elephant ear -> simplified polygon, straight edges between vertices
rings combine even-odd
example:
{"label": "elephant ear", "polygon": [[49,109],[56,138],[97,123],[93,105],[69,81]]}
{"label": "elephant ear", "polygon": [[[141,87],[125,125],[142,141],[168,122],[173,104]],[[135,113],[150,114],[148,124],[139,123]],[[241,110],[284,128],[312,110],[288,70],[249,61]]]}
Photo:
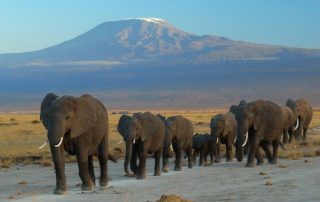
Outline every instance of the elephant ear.
{"label": "elephant ear", "polygon": [[149,112],[146,112],[146,113],[139,117],[141,121],[142,129],[141,136],[141,140],[144,141],[148,138],[154,134],[158,127],[157,126],[157,121],[155,117],[151,117],[154,116],[150,114],[146,114]]}
{"label": "elephant ear", "polygon": [[40,112],[40,119],[42,122],[45,128],[48,129],[48,125],[47,112],[49,108],[51,105],[52,101],[53,101],[59,97],[53,93],[48,93],[45,97],[41,103]]}
{"label": "elephant ear", "polygon": [[86,132],[92,128],[93,128],[97,120],[97,111],[94,100],[93,100],[91,96],[83,96],[79,98],[73,98],[75,102],[75,110],[74,119],[70,134],[70,137],[73,138],[77,137]]}
{"label": "elephant ear", "polygon": [[122,115],[119,120],[117,127],[118,132],[119,132],[124,139],[127,140],[127,137],[123,136],[126,135],[125,132],[127,126],[128,128],[128,124],[131,119],[131,117],[127,115]]}

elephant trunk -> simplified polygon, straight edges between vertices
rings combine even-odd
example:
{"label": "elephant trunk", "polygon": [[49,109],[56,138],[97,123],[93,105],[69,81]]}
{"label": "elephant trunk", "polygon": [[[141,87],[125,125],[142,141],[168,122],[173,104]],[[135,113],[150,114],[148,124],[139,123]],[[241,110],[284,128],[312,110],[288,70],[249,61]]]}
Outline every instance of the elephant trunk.
{"label": "elephant trunk", "polygon": [[237,161],[242,162],[244,154],[244,150],[242,146],[241,144],[241,146],[237,146],[236,149],[236,155]]}
{"label": "elephant trunk", "polygon": [[51,144],[50,146],[52,157],[53,160],[56,173],[56,187],[54,193],[55,194],[64,194],[62,193],[66,190],[66,186],[65,169],[65,162],[63,149],[62,147],[58,147],[58,148]]}
{"label": "elephant trunk", "polygon": [[130,141],[126,141],[126,152],[124,165],[124,169],[126,174],[129,174],[129,172],[128,168],[129,164],[132,154],[132,143]]}
{"label": "elephant trunk", "polygon": [[63,126],[62,128],[59,124],[55,124],[58,126],[55,126],[51,127],[48,131],[48,139],[50,143],[50,145],[55,145],[53,146],[58,147],[62,144],[64,135],[65,133]]}

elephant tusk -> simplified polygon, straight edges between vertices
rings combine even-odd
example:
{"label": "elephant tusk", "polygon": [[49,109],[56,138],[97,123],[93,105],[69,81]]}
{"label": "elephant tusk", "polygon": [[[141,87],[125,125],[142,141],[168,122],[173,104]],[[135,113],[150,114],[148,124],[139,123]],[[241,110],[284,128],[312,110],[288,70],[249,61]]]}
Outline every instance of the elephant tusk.
{"label": "elephant tusk", "polygon": [[38,150],[40,150],[45,147],[48,141],[48,138],[44,143],[44,144],[39,147]]}
{"label": "elephant tusk", "polygon": [[246,137],[245,141],[242,146],[243,148],[245,146],[248,140],[248,131],[245,135],[245,139]]}
{"label": "elephant tusk", "polygon": [[237,135],[234,140],[234,144],[235,144],[237,140]]}
{"label": "elephant tusk", "polygon": [[62,136],[58,144],[54,145],[55,147],[59,147],[62,143],[63,142],[63,138]]}
{"label": "elephant tusk", "polygon": [[135,139],[133,139],[133,144],[135,144]]}
{"label": "elephant tusk", "polygon": [[119,141],[118,144],[122,144],[123,143],[123,139]]}
{"label": "elephant tusk", "polygon": [[290,137],[288,133],[287,135],[287,140],[288,142]]}
{"label": "elephant tusk", "polygon": [[218,145],[219,140],[218,136],[216,142]]}
{"label": "elephant tusk", "polygon": [[297,123],[295,127],[294,126],[293,131],[297,130],[299,125],[299,119],[297,117]]}

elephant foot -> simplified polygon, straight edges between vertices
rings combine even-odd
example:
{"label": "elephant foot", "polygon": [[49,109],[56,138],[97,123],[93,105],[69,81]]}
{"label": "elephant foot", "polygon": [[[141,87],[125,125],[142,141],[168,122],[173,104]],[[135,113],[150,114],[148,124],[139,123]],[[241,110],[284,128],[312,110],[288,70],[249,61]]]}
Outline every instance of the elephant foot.
{"label": "elephant foot", "polygon": [[160,171],[156,172],[155,171],[154,176],[160,176],[161,175]]}
{"label": "elephant foot", "polygon": [[190,169],[193,168],[193,164],[188,164],[188,168]]}
{"label": "elephant foot", "polygon": [[174,167],[174,171],[181,171],[182,169],[182,167]]}
{"label": "elephant foot", "polygon": [[55,188],[55,189],[53,193],[57,195],[62,195],[66,192],[66,188]]}
{"label": "elephant foot", "polygon": [[200,163],[199,166],[202,166],[200,167],[204,166],[204,163]]}
{"label": "elephant foot", "polygon": [[92,183],[90,184],[82,184],[81,189],[83,191],[88,191],[93,190],[94,185]]}
{"label": "elephant foot", "polygon": [[257,165],[259,166],[264,164],[264,161],[257,161]]}
{"label": "elephant foot", "polygon": [[101,180],[100,183],[101,188],[102,187],[106,187],[108,185],[108,181],[106,180]]}
{"label": "elephant foot", "polygon": [[277,164],[277,159],[275,159],[270,162],[272,164]]}
{"label": "elephant foot", "polygon": [[244,166],[247,167],[254,167],[254,163],[252,162],[246,162],[248,163]]}
{"label": "elephant foot", "polygon": [[231,158],[226,158],[226,162],[232,162],[233,159]]}
{"label": "elephant foot", "polygon": [[215,162],[216,163],[220,163],[222,161],[219,159],[215,159],[214,163]]}
{"label": "elephant foot", "polygon": [[145,179],[146,177],[146,175],[137,175],[136,179],[141,180],[141,179]]}
{"label": "elephant foot", "polygon": [[162,172],[166,173],[169,172],[169,168],[167,167],[163,167],[162,170]]}

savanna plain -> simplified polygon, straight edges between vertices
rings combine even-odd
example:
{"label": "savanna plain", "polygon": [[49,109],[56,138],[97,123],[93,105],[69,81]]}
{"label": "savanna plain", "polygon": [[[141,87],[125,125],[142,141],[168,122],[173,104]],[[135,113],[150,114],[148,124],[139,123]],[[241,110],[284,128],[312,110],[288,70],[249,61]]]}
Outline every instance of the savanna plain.
{"label": "savanna plain", "polygon": [[[169,173],[162,173],[160,177],[152,176],[154,160],[150,158],[147,163],[147,177],[144,181],[124,176],[123,165],[123,160],[125,149],[123,144],[118,144],[121,138],[117,131],[117,124],[121,115],[115,111],[109,111],[109,152],[118,159],[117,164],[109,161],[108,166],[110,179],[108,188],[103,190],[97,186],[93,191],[83,192],[79,186],[80,180],[75,157],[66,155],[67,162],[66,167],[66,172],[68,191],[65,195],[59,196],[52,194],[55,183],[55,174],[48,145],[41,150],[37,149],[46,141],[46,131],[39,119],[39,113],[35,112],[23,113],[0,113],[0,202],[9,200],[16,201],[101,201],[157,201],[163,196],[161,201],[258,201],[320,201],[320,109],[314,109],[313,119],[308,134],[307,143],[294,142],[285,146],[285,149],[280,149],[278,165],[266,164],[252,168],[245,168],[245,159],[242,163],[235,160],[227,163],[223,159],[221,163],[200,167],[195,165],[193,169],[188,169],[185,164],[182,172],[172,172],[174,159],[170,159],[171,165]],[[166,117],[179,114],[184,116],[192,121],[196,133],[209,133],[209,124],[211,117],[218,113],[225,113],[228,109],[211,109],[209,110],[153,110],[152,113],[156,114],[160,113]],[[100,175],[98,162],[95,161],[96,176]],[[130,115],[136,111],[129,111]]]}

